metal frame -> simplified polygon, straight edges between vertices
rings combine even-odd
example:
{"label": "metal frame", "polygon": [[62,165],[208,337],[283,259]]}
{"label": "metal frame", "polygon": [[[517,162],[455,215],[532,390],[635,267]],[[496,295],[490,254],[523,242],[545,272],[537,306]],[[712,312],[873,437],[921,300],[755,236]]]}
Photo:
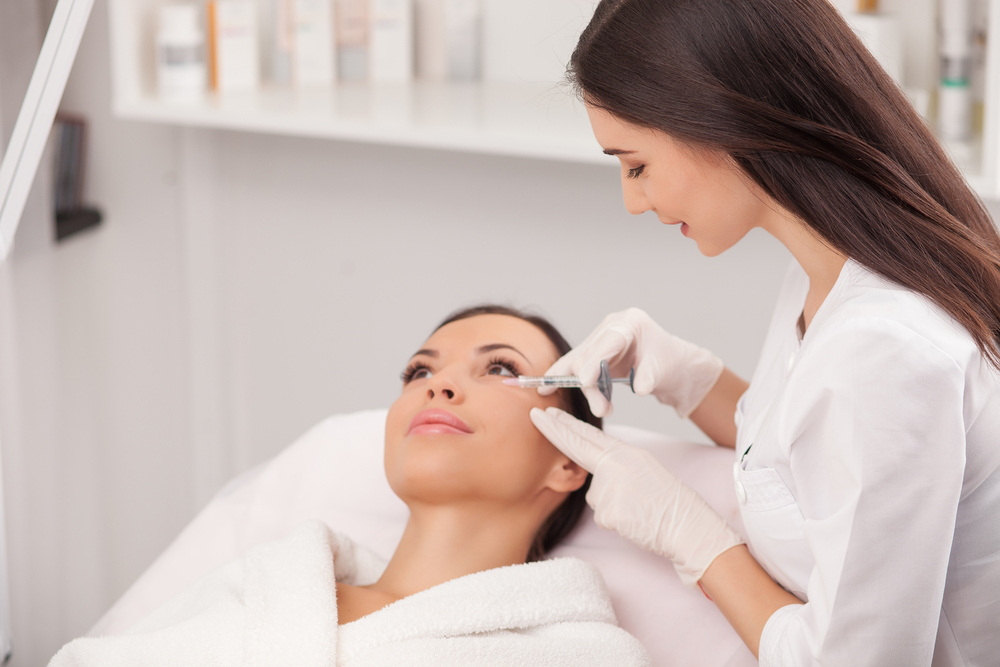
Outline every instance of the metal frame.
{"label": "metal frame", "polygon": [[[59,0],[56,7],[31,78],[7,148],[0,163],[0,266],[7,259],[59,105],[95,0]],[[7,663],[12,654],[8,577],[6,562],[6,537],[2,496],[2,480],[0,480],[0,663]]]}
{"label": "metal frame", "polygon": [[52,19],[43,44],[9,143],[0,164],[0,265],[5,261],[10,252],[18,225],[47,140],[88,20],[95,0],[58,0]]}

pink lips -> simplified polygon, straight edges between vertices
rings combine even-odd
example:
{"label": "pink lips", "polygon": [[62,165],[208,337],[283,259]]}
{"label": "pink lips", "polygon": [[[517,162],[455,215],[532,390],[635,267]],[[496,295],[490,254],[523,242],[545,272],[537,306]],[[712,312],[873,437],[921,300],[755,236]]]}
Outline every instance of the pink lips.
{"label": "pink lips", "polygon": [[681,232],[686,238],[688,235],[689,227],[686,223],[682,222],[681,225]]}
{"label": "pink lips", "polygon": [[449,411],[438,409],[426,409],[417,414],[411,422],[406,435],[453,434],[467,434],[472,433],[472,429],[463,421]]}

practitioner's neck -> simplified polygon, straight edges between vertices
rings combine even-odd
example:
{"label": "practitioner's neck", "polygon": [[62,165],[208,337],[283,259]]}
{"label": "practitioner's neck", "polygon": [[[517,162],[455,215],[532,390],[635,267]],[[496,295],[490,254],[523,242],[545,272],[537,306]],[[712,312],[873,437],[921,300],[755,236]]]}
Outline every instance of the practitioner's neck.
{"label": "practitioner's neck", "polygon": [[503,566],[524,563],[540,522],[528,510],[493,510],[470,504],[466,506],[411,506],[411,514],[400,543],[381,578],[369,588],[401,598],[465,575]]}
{"label": "practitioner's neck", "polygon": [[803,323],[807,328],[836,283],[848,257],[834,248],[824,240],[806,223],[780,207],[775,207],[771,214],[761,226],[785,245],[808,276],[810,284],[802,313]]}

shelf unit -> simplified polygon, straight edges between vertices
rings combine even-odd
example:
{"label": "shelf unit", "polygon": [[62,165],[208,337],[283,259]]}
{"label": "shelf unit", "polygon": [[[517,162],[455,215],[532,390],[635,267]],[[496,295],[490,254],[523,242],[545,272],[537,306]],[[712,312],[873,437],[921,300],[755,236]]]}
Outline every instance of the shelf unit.
{"label": "shelf unit", "polygon": [[149,94],[114,101],[114,113],[121,118],[186,126],[204,127],[478,153],[526,157],[617,166],[618,160],[603,154],[590,129],[584,108],[572,96],[551,86],[506,84],[441,84],[419,83],[403,86],[341,86],[333,91],[293,91],[285,89],[266,89],[250,94],[207,97],[202,103],[181,105],[165,104]]}
{"label": "shelf unit", "polygon": [[[194,104],[175,104],[159,100],[155,92],[154,33],[155,6],[167,0],[110,0],[109,6],[114,114],[119,118],[185,126],[204,127],[500,155],[516,156],[617,166],[619,161],[603,154],[591,132],[584,107],[565,87],[550,82],[558,80],[576,33],[587,21],[579,0],[483,0],[496,22],[491,43],[501,53],[548,60],[544,67],[514,72],[513,68],[482,83],[440,83],[416,82],[406,85],[343,84],[331,89],[294,89],[265,85],[255,93],[211,95]],[[540,26],[509,37],[509,23],[527,12]]]}
{"label": "shelf unit", "polygon": [[[206,96],[200,103],[180,105],[158,100],[154,90],[152,7],[160,0],[111,0],[109,9],[113,79],[113,112],[119,118],[184,126],[203,127],[498,155],[515,156],[617,166],[617,160],[603,155],[589,128],[585,110],[569,91],[554,84],[494,82],[471,84],[436,84],[419,82],[408,85],[380,86],[359,84],[341,85],[332,90],[293,90],[265,86],[255,93]],[[971,186],[986,200],[1000,197],[1000,39],[990,39],[987,46],[986,80],[982,131],[972,147],[955,156]],[[989,36],[1000,36],[1000,0],[989,0]],[[533,0],[571,7],[579,19],[579,0]],[[926,42],[911,40],[910,48],[926,48]],[[924,0],[923,7],[933,12],[934,0]]]}

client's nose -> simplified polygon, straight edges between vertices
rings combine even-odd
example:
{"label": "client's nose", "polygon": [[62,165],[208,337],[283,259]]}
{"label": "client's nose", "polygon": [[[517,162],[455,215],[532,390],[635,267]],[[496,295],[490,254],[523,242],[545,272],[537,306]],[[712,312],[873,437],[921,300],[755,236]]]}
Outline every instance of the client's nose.
{"label": "client's nose", "polygon": [[461,400],[461,395],[460,386],[448,371],[443,371],[436,374],[430,378],[427,385],[428,399],[433,399],[436,397],[440,400],[452,401]]}

